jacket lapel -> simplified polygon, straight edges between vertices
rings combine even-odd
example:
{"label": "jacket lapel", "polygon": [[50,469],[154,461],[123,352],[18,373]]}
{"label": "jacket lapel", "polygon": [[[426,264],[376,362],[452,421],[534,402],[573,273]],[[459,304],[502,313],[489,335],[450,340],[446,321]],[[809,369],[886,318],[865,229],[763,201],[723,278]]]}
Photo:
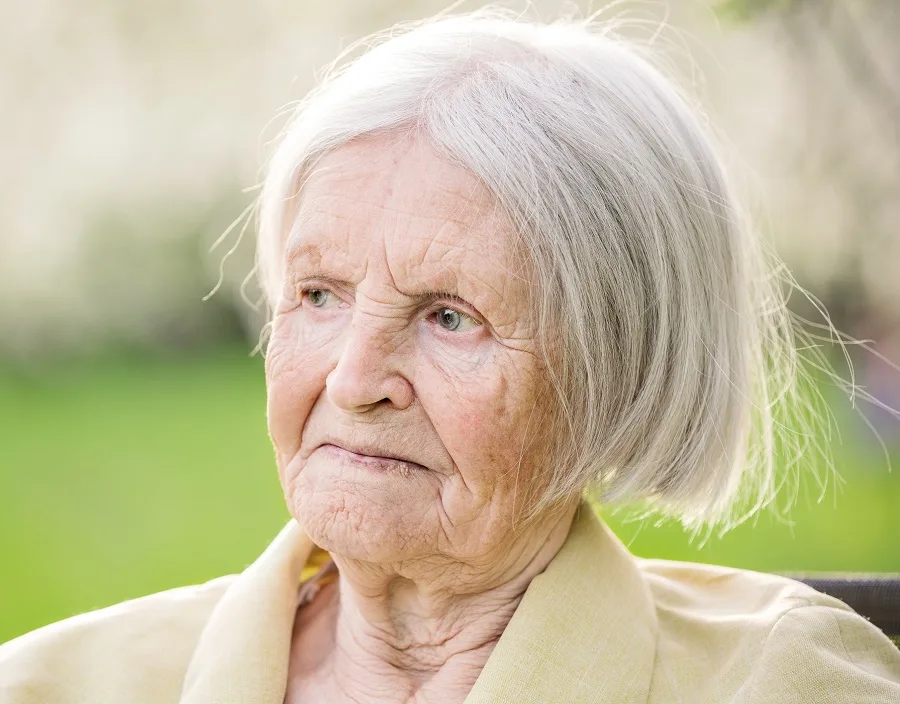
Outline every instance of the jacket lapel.
{"label": "jacket lapel", "polygon": [[201,635],[186,674],[180,704],[282,704],[285,696],[291,638],[301,572],[314,548],[313,544],[295,521],[291,519],[259,558],[235,579],[214,609]]}
{"label": "jacket lapel", "polygon": [[465,704],[493,704],[504,702],[519,704],[546,704],[550,702],[630,704],[647,702],[655,658],[658,626],[653,599],[633,556],[596,515],[588,504],[583,502],[566,542],[544,572],[533,580],[470,693]]}

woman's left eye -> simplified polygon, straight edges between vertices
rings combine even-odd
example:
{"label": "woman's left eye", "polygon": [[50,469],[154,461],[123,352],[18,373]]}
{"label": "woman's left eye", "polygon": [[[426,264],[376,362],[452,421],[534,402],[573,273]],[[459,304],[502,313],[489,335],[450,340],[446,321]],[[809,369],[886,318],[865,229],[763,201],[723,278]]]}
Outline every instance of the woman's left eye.
{"label": "woman's left eye", "polygon": [[456,332],[469,330],[481,324],[470,316],[450,308],[445,307],[437,310],[434,314],[436,320],[440,326],[447,330]]}

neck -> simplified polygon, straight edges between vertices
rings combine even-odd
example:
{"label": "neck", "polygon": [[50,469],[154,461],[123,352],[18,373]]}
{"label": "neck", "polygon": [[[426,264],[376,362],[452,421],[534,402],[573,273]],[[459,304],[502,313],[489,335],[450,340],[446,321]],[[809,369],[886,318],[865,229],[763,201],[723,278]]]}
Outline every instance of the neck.
{"label": "neck", "polygon": [[365,696],[380,692],[375,701],[462,701],[474,683],[524,594],[525,587],[517,583],[500,586],[487,592],[471,596],[429,594],[410,581],[398,580],[380,596],[361,593],[343,579],[339,586],[339,605],[331,670],[350,700],[366,701]]}
{"label": "neck", "polygon": [[450,704],[463,701],[475,682],[533,578],[544,570],[566,539],[574,514],[575,506],[521,532],[511,549],[507,544],[501,554],[486,555],[474,561],[428,560],[384,566],[333,556],[341,575],[329,597],[333,640],[318,669],[341,690],[343,697],[350,701],[440,702]]}

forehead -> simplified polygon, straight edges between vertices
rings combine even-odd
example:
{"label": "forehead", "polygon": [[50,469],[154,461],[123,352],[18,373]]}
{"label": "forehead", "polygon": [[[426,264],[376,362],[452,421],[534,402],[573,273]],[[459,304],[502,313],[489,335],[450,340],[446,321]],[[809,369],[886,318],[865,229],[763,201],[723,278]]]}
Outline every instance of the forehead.
{"label": "forehead", "polygon": [[384,268],[399,288],[406,287],[411,295],[421,292],[415,289],[447,291],[470,299],[478,287],[513,297],[522,295],[524,255],[507,220],[493,195],[473,174],[437,154],[429,144],[421,140],[403,142],[387,136],[370,136],[350,143],[325,156],[314,167],[302,187],[298,210],[287,243],[286,252],[293,269],[326,268],[329,276],[358,283],[372,272]]}

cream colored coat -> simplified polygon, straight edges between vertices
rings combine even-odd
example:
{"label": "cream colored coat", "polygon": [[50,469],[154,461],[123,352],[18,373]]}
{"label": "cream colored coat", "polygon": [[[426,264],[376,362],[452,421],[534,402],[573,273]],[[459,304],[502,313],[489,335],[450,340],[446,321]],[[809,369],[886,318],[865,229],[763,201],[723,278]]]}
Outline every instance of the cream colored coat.
{"label": "cream colored coat", "polygon": [[[900,653],[878,629],[836,600],[785,578],[734,569],[635,558],[586,506],[578,515],[566,542],[545,571],[533,580],[472,690],[466,704],[581,702],[685,704],[722,703],[900,703]],[[244,573],[148,596],[53,624],[0,646],[0,701],[4,704],[150,704],[283,704],[298,585],[320,553],[293,520]]]}

